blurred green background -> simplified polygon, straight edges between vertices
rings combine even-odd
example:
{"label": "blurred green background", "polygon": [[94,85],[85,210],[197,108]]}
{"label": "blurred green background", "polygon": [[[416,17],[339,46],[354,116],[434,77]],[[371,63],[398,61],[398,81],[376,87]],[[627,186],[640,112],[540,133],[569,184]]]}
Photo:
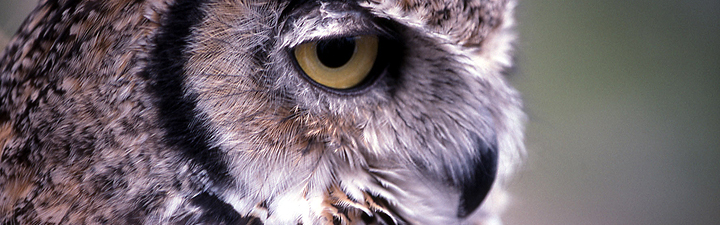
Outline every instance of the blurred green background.
{"label": "blurred green background", "polygon": [[[528,158],[526,165],[511,185],[513,194],[512,205],[505,217],[507,224],[720,224],[720,0],[646,0],[624,1],[620,0],[592,1],[526,0],[520,2],[517,11],[521,40],[518,44],[518,73],[511,79],[524,96],[530,119],[527,132]],[[0,5],[0,47],[4,44],[33,6],[35,1],[2,1]]]}
{"label": "blurred green background", "polygon": [[521,39],[519,46],[519,73],[512,80],[524,95],[530,119],[527,135],[528,163],[513,184],[514,204],[506,218],[507,224],[720,224],[720,0],[643,0],[571,1],[527,0],[520,3],[517,14]]}
{"label": "blurred green background", "polygon": [[17,30],[20,25],[25,18],[38,2],[35,0],[0,0],[0,49],[4,50],[4,47],[12,36]]}

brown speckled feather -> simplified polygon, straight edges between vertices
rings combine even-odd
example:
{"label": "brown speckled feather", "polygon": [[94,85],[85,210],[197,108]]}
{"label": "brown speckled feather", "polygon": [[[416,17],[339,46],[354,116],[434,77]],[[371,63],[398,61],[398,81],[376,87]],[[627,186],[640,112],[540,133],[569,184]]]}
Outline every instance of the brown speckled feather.
{"label": "brown speckled feather", "polygon": [[[515,0],[433,1],[402,1],[126,0],[109,1],[69,0],[65,1],[41,1],[0,57],[0,223],[5,224],[488,224],[497,224],[506,201],[504,186],[523,156],[523,115],[519,95],[504,78],[507,69],[512,67],[513,11]],[[362,83],[348,89],[334,89],[317,82],[298,63],[294,49],[300,45],[360,35],[378,36],[378,56]]]}

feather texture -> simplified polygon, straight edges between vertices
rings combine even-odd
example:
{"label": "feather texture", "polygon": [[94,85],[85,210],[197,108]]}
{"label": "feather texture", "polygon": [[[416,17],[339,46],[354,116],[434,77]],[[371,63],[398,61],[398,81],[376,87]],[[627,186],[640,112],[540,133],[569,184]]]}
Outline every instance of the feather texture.
{"label": "feather texture", "polygon": [[[512,63],[514,0],[435,1],[393,0],[348,1],[302,0],[293,1],[235,0],[123,0],[113,1],[49,0],[41,1],[0,57],[0,221],[4,224],[36,224],[40,223],[87,224],[495,224],[506,202],[504,186],[524,156],[523,133],[524,116],[520,96],[508,83],[505,76]],[[372,81],[350,91],[324,88],[306,80],[291,51],[302,43],[357,35],[378,35],[380,42],[379,55],[371,72],[377,74]]]}

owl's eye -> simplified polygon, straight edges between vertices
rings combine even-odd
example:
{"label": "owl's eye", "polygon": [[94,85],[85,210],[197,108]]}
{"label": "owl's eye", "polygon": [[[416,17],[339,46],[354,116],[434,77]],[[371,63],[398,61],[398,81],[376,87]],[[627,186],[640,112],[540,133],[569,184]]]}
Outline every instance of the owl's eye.
{"label": "owl's eye", "polygon": [[319,84],[329,88],[341,90],[356,87],[368,78],[378,55],[379,38],[374,35],[359,35],[361,36],[344,37],[326,40],[307,42],[297,46],[294,50],[294,54],[296,61],[307,77]]}

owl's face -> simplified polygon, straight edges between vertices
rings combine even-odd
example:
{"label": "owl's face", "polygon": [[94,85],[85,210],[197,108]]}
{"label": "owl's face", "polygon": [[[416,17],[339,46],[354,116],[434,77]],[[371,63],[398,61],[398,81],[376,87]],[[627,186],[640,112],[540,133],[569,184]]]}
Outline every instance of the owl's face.
{"label": "owl's face", "polygon": [[[511,66],[512,18],[512,1],[293,1],[287,2],[265,1],[179,1],[157,38],[152,71],[158,79],[176,80],[155,86],[163,102],[175,102],[160,111],[167,123],[188,127],[187,131],[176,134],[178,142],[203,139],[202,150],[188,149],[186,155],[215,175],[208,188],[220,190],[218,195],[243,213],[258,214],[262,211],[282,211],[290,215],[275,221],[289,222],[308,213],[294,207],[303,201],[311,206],[310,214],[321,212],[332,188],[341,189],[347,197],[363,204],[368,196],[378,197],[397,207],[398,220],[433,222],[450,222],[464,218],[474,210],[482,200],[494,179],[498,154],[501,178],[510,171],[522,147],[520,102],[514,90],[509,87],[503,77],[505,69]],[[187,117],[185,111],[191,111],[193,116]],[[373,206],[366,206],[364,210],[371,211]],[[177,105],[183,106],[179,115]]]}
{"label": "owl's face", "polygon": [[42,1],[0,60],[0,190],[0,221],[53,222],[124,221],[131,223],[230,223],[259,221],[268,224],[314,224],[338,222],[345,224],[451,224],[497,221],[504,202],[503,182],[511,173],[523,152],[523,116],[519,94],[506,83],[505,71],[512,66],[513,0],[422,1],[410,0],[303,0],[281,1],[245,0],[122,0],[114,1]]}

